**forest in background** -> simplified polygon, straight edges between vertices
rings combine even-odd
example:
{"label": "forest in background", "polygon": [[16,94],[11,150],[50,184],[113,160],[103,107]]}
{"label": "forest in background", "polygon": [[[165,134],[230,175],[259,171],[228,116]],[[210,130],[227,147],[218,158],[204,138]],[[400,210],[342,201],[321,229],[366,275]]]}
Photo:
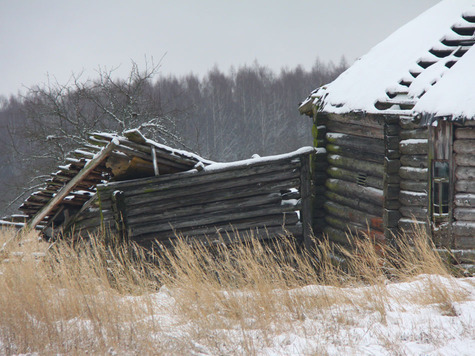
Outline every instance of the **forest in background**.
{"label": "forest in background", "polygon": [[315,88],[331,81],[348,67],[343,56],[339,64],[324,63],[317,59],[309,71],[300,66],[275,72],[257,62],[224,72],[215,67],[202,77],[192,74],[181,77],[160,75],[160,65],[151,64],[141,70],[134,62],[128,78],[114,78],[114,70],[99,69],[95,79],[83,79],[81,75],[73,75],[68,83],[59,83],[48,78],[47,82],[29,89],[26,94],[0,99],[0,216],[10,213],[14,213],[25,197],[43,183],[46,175],[54,171],[57,165],[62,163],[70,151],[87,143],[88,133],[96,131],[120,132],[132,128],[139,128],[148,137],[171,146],[192,151],[206,158],[218,161],[230,161],[248,158],[254,154],[265,155],[284,153],[312,143],[310,118],[298,115],[298,104]]}

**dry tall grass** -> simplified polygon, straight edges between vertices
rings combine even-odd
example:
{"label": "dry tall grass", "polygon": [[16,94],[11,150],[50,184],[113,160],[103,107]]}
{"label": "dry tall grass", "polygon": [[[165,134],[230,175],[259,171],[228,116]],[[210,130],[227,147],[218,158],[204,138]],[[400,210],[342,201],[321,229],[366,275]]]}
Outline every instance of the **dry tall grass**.
{"label": "dry tall grass", "polygon": [[[310,332],[321,333],[321,345],[314,345],[314,352],[325,354],[327,340],[342,328],[350,327],[359,316],[369,312],[378,316],[380,322],[385,322],[389,295],[386,285],[392,279],[407,280],[422,274],[449,276],[448,268],[421,231],[414,238],[397,238],[394,245],[381,251],[369,238],[357,239],[352,250],[338,249],[327,241],[316,241],[314,252],[301,251],[292,240],[282,238],[272,243],[262,243],[251,236],[231,247],[218,243],[196,243],[191,245],[183,239],[178,239],[174,250],[158,250],[150,255],[134,245],[110,248],[100,242],[100,236],[70,244],[61,241],[53,245],[40,241],[34,232],[22,236],[21,245],[9,243],[0,254],[0,354],[32,353],[53,354],[59,353],[80,354],[87,352],[102,354],[180,354],[192,352],[218,354],[255,354],[264,347],[271,346],[275,335],[296,327],[294,321],[300,321],[298,334]],[[436,303],[446,314],[454,313],[453,303],[466,297],[463,291],[429,278],[417,294],[402,296],[415,304]],[[319,320],[327,326],[323,331],[304,326],[308,320]],[[159,302],[156,293],[159,289],[172,297],[173,303]],[[0,246],[12,237],[12,231],[0,231]],[[344,265],[335,262],[335,255],[344,255],[346,260]],[[158,318],[165,307],[173,319]],[[355,292],[354,286],[365,286]]]}

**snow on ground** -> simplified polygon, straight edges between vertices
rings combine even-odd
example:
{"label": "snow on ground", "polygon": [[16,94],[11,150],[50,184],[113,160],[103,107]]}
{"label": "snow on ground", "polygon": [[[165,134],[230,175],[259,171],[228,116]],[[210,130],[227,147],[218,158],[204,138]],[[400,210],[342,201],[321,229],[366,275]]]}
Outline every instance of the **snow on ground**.
{"label": "snow on ground", "polygon": [[[351,288],[342,288],[319,286],[308,286],[290,291],[291,295],[310,298],[332,298],[336,295],[346,295],[346,302],[335,303],[328,307],[312,308],[302,311],[300,316],[292,318],[285,309],[265,327],[252,317],[238,321],[230,320],[218,324],[228,326],[217,328],[203,328],[214,323],[201,320],[189,320],[180,315],[178,293],[165,287],[152,296],[155,309],[154,320],[160,324],[160,332],[152,336],[162,342],[186,340],[189,346],[189,353],[204,355],[224,354],[305,355],[309,354],[348,355],[475,355],[475,277],[458,279],[424,275],[410,282]],[[444,291],[454,292],[450,303],[445,303]],[[207,315],[204,319],[213,320],[224,315]],[[233,291],[224,293],[231,296]],[[280,290],[273,293],[286,293]],[[127,297],[139,299],[144,297]]]}

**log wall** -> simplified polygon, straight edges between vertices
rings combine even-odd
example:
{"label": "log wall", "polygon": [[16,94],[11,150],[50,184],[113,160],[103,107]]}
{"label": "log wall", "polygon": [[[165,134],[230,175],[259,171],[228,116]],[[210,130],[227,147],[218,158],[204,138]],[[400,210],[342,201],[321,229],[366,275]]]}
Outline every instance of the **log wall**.
{"label": "log wall", "polygon": [[188,238],[201,239],[205,235],[216,240],[218,231],[225,240],[232,241],[236,230],[242,237],[251,230],[260,232],[259,237],[288,231],[300,239],[309,238],[312,218],[312,172],[310,167],[314,149],[307,149],[293,154],[283,155],[277,159],[268,160],[264,159],[244,164],[225,165],[221,168],[187,172],[101,185],[97,187],[103,222],[112,226],[119,235],[132,239],[145,246],[150,246],[156,240],[167,244],[179,234]]}
{"label": "log wall", "polygon": [[454,248],[459,249],[471,249],[475,248],[475,127],[463,126],[465,127],[454,127],[454,141],[453,148],[454,154],[454,177],[455,181],[454,194],[453,222],[452,231]]}
{"label": "log wall", "polygon": [[348,243],[347,233],[357,234],[362,231],[369,232],[380,241],[384,239],[383,213],[384,197],[384,159],[385,155],[384,132],[384,119],[380,116],[368,116],[321,114],[325,121],[325,146],[327,153],[326,179],[323,200],[324,224],[323,231],[333,241],[344,244]]}
{"label": "log wall", "polygon": [[398,224],[399,229],[410,231],[413,229],[414,224],[422,226],[428,231],[429,227],[428,218],[428,194],[429,190],[428,181],[429,177],[428,166],[429,138],[429,132],[427,127],[421,127],[412,117],[406,118],[402,117],[399,121],[400,131],[399,135],[400,139],[399,146],[400,159],[399,178],[400,176],[399,209],[400,217]]}

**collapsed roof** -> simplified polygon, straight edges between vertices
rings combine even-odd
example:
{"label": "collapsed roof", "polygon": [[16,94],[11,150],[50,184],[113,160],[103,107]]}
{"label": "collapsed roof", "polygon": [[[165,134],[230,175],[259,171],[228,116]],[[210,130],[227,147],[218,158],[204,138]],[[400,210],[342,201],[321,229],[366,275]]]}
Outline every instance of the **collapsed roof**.
{"label": "collapsed roof", "polygon": [[[432,104],[439,98],[448,103],[457,95],[443,96],[448,92],[457,87],[458,99],[447,106],[441,106],[437,111],[454,113],[459,116],[474,117],[475,101],[467,98],[469,93],[473,96],[473,78],[475,74],[475,58],[473,46],[475,42],[475,4],[473,0],[445,0],[425,12],[395,32],[364,55],[334,81],[315,90],[300,106],[300,113],[312,116],[315,110],[339,114],[361,112],[371,114],[396,114],[413,115],[418,112],[427,111],[433,112]],[[442,80],[447,73],[451,73],[449,79]],[[462,61],[466,55],[467,59]],[[433,90],[434,94],[429,96]]]}

